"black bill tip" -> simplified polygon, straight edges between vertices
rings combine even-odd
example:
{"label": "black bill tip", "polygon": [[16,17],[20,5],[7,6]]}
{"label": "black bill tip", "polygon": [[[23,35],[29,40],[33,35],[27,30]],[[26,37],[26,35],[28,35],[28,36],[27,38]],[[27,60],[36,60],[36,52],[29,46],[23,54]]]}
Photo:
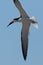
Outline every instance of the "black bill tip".
{"label": "black bill tip", "polygon": [[14,23],[14,21],[11,21],[7,26],[7,27]]}

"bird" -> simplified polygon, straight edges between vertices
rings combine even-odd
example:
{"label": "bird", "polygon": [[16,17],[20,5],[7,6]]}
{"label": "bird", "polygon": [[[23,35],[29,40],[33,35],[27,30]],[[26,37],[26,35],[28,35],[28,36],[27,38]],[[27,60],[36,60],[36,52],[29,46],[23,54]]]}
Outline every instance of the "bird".
{"label": "bird", "polygon": [[21,44],[23,56],[23,57],[25,61],[27,57],[28,47],[29,39],[28,41],[30,33],[30,27],[32,23],[38,30],[38,23],[35,17],[34,16],[30,17],[28,15],[21,4],[22,3],[18,0],[13,0],[14,3],[16,7],[19,11],[20,13],[20,17],[16,18],[15,18],[6,26],[9,26],[15,22],[20,22],[18,23],[22,22],[22,26],[21,35]]}

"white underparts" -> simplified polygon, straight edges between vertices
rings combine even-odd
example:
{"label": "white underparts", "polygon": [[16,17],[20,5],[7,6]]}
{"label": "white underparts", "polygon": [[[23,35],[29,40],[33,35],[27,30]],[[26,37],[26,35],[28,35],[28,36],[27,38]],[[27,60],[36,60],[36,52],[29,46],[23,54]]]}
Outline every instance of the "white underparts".
{"label": "white underparts", "polygon": [[19,18],[20,21],[22,18]]}

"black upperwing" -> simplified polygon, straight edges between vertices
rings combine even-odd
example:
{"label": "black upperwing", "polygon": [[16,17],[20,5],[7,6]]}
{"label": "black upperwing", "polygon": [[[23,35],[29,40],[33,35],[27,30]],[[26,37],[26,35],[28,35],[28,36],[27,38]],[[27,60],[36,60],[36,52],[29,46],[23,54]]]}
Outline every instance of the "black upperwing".
{"label": "black upperwing", "polygon": [[23,8],[20,2],[18,1],[20,0],[13,0],[14,3],[20,12],[20,13],[22,16],[23,17],[27,17],[28,15],[27,14]]}
{"label": "black upperwing", "polygon": [[21,35],[21,39],[22,51],[24,59],[25,60],[26,60],[28,48],[28,35],[30,27],[30,24],[24,24],[22,28]]}

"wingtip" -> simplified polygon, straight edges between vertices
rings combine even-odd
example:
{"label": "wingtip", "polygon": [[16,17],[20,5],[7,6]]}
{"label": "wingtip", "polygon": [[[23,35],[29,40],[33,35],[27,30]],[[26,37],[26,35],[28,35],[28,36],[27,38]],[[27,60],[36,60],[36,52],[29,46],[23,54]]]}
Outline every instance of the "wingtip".
{"label": "wingtip", "polygon": [[[22,52],[24,60],[26,61],[27,57],[27,52],[26,50],[26,54],[23,47],[23,40],[21,35],[21,37],[22,47]],[[21,34],[22,35],[22,31]]]}
{"label": "wingtip", "polygon": [[27,57],[28,56],[23,55],[25,62]]}

